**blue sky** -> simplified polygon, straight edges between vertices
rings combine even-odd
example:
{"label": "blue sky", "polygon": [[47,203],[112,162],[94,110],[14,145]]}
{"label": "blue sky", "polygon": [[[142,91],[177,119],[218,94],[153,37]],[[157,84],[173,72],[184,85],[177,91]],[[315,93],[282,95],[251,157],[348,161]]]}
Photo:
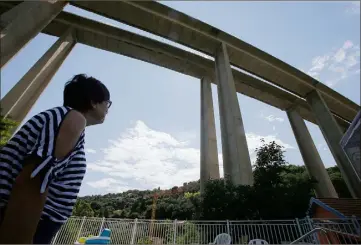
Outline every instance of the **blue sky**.
{"label": "blue sky", "polygon": [[[65,82],[75,74],[84,73],[95,77],[104,82],[111,92],[112,107],[104,124],[88,128],[86,139],[88,170],[79,195],[100,194],[135,189],[169,188],[199,178],[200,138],[200,83],[197,79],[140,61],[86,46],[77,44],[28,115],[26,119],[41,111],[62,104],[62,91]],[[360,105],[360,2],[236,2],[167,1],[162,3],[210,24],[239,38],[315,77]],[[304,165],[285,112],[240,94],[238,96],[252,160],[255,160],[254,149],[259,146],[262,137],[268,141],[273,140],[286,147],[286,160],[293,164]],[[40,34],[29,43],[1,72],[1,98],[5,95],[11,88],[45,52],[56,41],[55,37]],[[333,166],[335,162],[318,127],[308,122],[307,124],[315,143],[326,166]],[[116,22],[67,5],[65,10],[165,42],[174,45],[174,43]],[[222,163],[220,130],[216,87],[212,85],[220,165]]]}

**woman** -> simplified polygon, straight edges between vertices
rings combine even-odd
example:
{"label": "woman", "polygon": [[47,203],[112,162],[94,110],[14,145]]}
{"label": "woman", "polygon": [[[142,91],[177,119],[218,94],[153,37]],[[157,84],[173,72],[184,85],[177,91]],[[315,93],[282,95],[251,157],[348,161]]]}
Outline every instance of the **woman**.
{"label": "woman", "polygon": [[109,92],[105,85],[96,79],[81,74],[76,76],[65,85],[63,106],[54,108],[37,114],[24,124],[21,128],[0,151],[0,244],[7,243],[24,243],[49,244],[56,233],[71,214],[86,170],[86,163],[84,149],[84,127],[103,123],[106,115],[111,104]]}

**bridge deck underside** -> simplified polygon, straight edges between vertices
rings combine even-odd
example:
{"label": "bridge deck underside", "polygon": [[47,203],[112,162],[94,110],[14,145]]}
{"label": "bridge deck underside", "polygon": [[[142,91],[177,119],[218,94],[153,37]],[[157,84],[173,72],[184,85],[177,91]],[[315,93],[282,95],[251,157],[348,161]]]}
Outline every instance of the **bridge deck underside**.
{"label": "bridge deck underside", "polygon": [[160,3],[155,1],[112,1],[105,4],[99,1],[71,1],[72,5],[82,8],[154,34],[176,42],[214,57],[214,50],[218,47],[220,42],[225,42],[228,47],[228,51],[231,64],[257,76],[302,97],[304,97],[315,88],[322,93],[327,104],[332,112],[348,121],[352,121],[360,109],[360,106],[306,74],[284,62],[243,41],[199,20],[182,13]]}
{"label": "bridge deck underside", "polygon": [[[215,84],[217,79],[214,79],[214,61],[210,60],[189,52],[164,43],[111,26],[92,20],[62,11],[43,31],[43,33],[59,37],[71,26],[76,29],[76,34],[77,42],[97,48],[134,58],[140,60],[166,68],[197,78],[201,78],[208,75]],[[311,111],[306,101],[294,95],[262,81],[237,70],[233,69],[233,73],[237,92],[241,93],[280,109],[285,110],[293,105],[297,105],[296,109],[303,118],[311,122],[316,123]],[[13,3],[0,3],[0,12],[2,13],[12,7]],[[345,129],[349,126],[348,122],[336,116],[336,119],[341,127]],[[327,101],[328,105],[332,108],[333,104]],[[349,110],[348,115],[353,114],[353,110]],[[185,35],[180,32],[181,36]]]}

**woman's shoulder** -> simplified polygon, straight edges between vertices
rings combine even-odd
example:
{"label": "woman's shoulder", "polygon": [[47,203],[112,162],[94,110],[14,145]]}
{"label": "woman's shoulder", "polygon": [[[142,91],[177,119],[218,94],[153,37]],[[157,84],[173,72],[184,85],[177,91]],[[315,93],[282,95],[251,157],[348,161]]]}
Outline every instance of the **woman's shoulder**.
{"label": "woman's shoulder", "polygon": [[58,107],[54,107],[41,112],[38,114],[43,114],[56,113],[56,115],[61,114],[59,115],[64,116],[69,112],[73,110],[71,107],[65,106],[56,106]]}
{"label": "woman's shoulder", "polygon": [[39,112],[29,119],[29,121],[37,121],[41,123],[45,123],[46,121],[53,120],[54,118],[57,120],[61,119],[60,120],[64,119],[67,114],[72,110],[72,108],[65,106],[60,106],[56,107],[50,108],[49,109]]}

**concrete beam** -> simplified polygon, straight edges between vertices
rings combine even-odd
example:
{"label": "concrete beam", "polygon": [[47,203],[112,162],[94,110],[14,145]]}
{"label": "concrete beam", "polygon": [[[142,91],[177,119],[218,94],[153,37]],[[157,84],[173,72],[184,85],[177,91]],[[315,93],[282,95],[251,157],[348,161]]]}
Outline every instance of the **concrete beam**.
{"label": "concrete beam", "polygon": [[66,1],[40,1],[36,2],[30,1],[24,1],[1,15],[1,37],[0,41],[1,45],[1,68],[8,62],[31,40],[39,33],[60,13],[67,3]]}
{"label": "concrete beam", "polygon": [[8,117],[20,123],[22,122],[43,91],[47,86],[53,77],[76,43],[73,34],[73,30],[69,29],[66,33],[53,44],[50,48],[32,67],[10,91],[5,95],[1,101],[2,113],[4,117]]}
{"label": "concrete beam", "polygon": [[316,89],[307,95],[307,100],[310,105],[315,116],[319,126],[324,136],[326,141],[337,164],[340,169],[342,176],[346,183],[350,192],[354,198],[361,198],[361,181],[358,177],[355,171],[341,147],[340,142],[343,134],[340,128],[336,122],[320,93]]}
{"label": "concrete beam", "polygon": [[291,109],[286,112],[288,117],[293,131],[299,148],[306,167],[308,171],[309,175],[317,181],[315,188],[316,192],[316,196],[320,198],[338,198],[338,196],[319,154],[305,123],[299,114],[295,110]]}
{"label": "concrete beam", "polygon": [[216,51],[215,56],[215,66],[217,81],[219,108],[222,139],[222,150],[223,156],[224,176],[225,180],[230,181],[234,184],[239,185],[253,185],[253,178],[252,167],[250,159],[244,127],[234,82],[229,61],[226,44],[222,43]]}
{"label": "concrete beam", "polygon": [[212,179],[218,179],[220,178],[218,157],[217,142],[215,125],[214,112],[213,101],[212,96],[211,83],[210,79],[205,77],[201,79],[201,144],[201,149],[200,153],[201,157],[200,162],[200,190],[201,194],[204,193],[206,182]]}
{"label": "concrete beam", "polygon": [[112,1],[105,4],[95,1],[71,1],[72,5],[82,8],[154,34],[181,44],[193,49],[212,56],[214,51],[218,46],[220,42],[226,43],[229,50],[230,63],[235,66],[272,83],[304,98],[311,91],[316,88],[323,93],[326,102],[332,112],[350,123],[360,109],[360,106],[306,74],[269,54],[235,37],[201,21],[154,1]]}
{"label": "concrete beam", "polygon": [[[114,27],[67,13],[61,13],[58,17],[44,32],[50,35],[59,35],[59,32],[71,25],[77,29],[77,41],[80,43],[137,59],[198,78],[206,76],[210,76],[212,82],[216,83],[214,72],[214,62],[200,56],[160,42]],[[302,111],[301,115],[308,121],[315,123],[313,116],[306,102],[287,92],[233,69],[232,72],[235,79],[237,92],[261,101],[282,110],[286,109],[295,103],[299,105]]]}
{"label": "concrete beam", "polygon": [[[80,43],[140,60],[169,69],[200,79],[205,76],[209,76],[212,82],[216,83],[213,61],[175,47],[111,26],[100,23],[96,21],[65,12],[61,12],[43,31],[43,33],[59,37],[71,26],[76,28],[77,40]],[[246,74],[232,68],[236,89],[240,93],[280,109],[285,110],[294,104],[298,105],[297,110],[303,118],[313,123],[317,123],[307,103],[303,100],[293,95],[270,84],[266,83]],[[0,12],[3,12],[10,8],[10,2],[0,2]],[[338,118],[340,125],[347,128],[349,123]]]}

